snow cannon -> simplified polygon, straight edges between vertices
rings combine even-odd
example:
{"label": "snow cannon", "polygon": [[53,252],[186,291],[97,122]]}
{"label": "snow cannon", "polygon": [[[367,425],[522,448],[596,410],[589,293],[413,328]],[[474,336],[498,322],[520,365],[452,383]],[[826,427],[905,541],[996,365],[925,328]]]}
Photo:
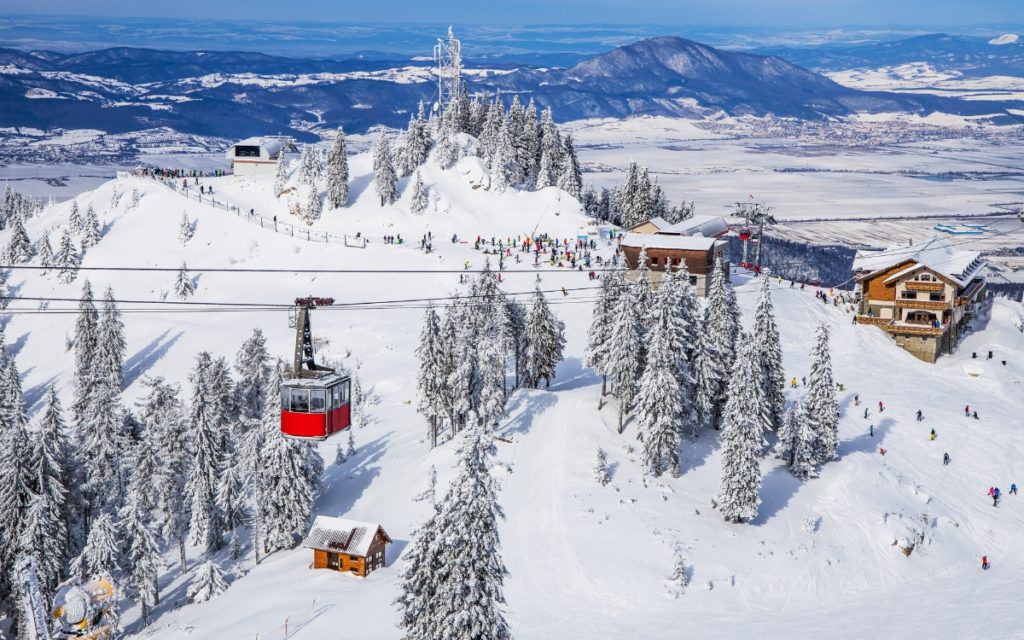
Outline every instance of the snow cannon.
{"label": "snow cannon", "polygon": [[56,622],[57,632],[56,638],[75,638],[83,640],[110,640],[117,623],[116,606],[116,595],[112,578],[106,574],[93,576],[86,584],[65,586],[56,593],[52,614]]}

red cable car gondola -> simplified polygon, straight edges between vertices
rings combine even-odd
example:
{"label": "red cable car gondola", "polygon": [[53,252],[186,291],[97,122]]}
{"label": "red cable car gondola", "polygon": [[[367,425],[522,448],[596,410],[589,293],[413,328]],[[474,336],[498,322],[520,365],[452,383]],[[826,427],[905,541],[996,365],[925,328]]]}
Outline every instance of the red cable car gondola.
{"label": "red cable car gondola", "polygon": [[281,386],[281,433],[287,437],[308,440],[322,440],[337,432],[347,429],[351,424],[350,392],[350,378],[315,363],[309,312],[313,307],[333,305],[333,298],[298,298],[293,319],[296,330],[295,356],[293,366],[295,377],[283,380]]}

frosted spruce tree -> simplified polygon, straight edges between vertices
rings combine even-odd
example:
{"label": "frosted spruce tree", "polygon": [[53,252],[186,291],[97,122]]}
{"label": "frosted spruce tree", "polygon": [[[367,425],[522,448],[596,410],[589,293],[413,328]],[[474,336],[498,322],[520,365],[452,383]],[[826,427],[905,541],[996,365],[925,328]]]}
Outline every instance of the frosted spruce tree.
{"label": "frosted spruce tree", "polygon": [[[503,583],[507,572],[502,562],[497,524],[503,515],[497,502],[496,485],[489,468],[493,445],[492,437],[479,426],[472,425],[466,432],[460,451],[459,473],[441,504],[441,511],[420,528],[410,550],[410,563],[403,570],[400,592],[396,602],[400,610],[399,626],[403,629],[405,640],[431,640],[441,637],[457,640],[510,640],[511,634],[500,606],[504,604]],[[444,562],[435,562],[440,557],[449,558]]]}
{"label": "frosted spruce tree", "polygon": [[149,520],[149,513],[130,496],[124,508],[121,526],[125,539],[125,549],[123,554],[125,575],[132,597],[140,604],[143,626],[149,626],[150,611],[159,601],[159,590],[158,579],[162,564],[160,549],[155,533]]}
{"label": "frosted spruce tree", "polygon": [[178,240],[181,245],[184,246],[193,238],[194,234],[193,222],[188,218],[187,211],[183,211],[182,218],[179,227]]}
{"label": "frosted spruce tree", "polygon": [[174,288],[176,297],[182,300],[186,300],[192,297],[195,292],[195,283],[193,277],[187,268],[187,263],[183,262],[179,271],[176,277]]}
{"label": "frosted spruce tree", "polygon": [[663,287],[656,301],[654,323],[648,335],[648,352],[646,362],[640,379],[635,403],[637,414],[637,437],[643,445],[642,457],[645,471],[657,477],[667,469],[674,477],[678,472],[678,456],[679,436],[683,429],[682,419],[684,402],[683,391],[678,378],[679,361],[681,346],[675,342],[672,301]]}
{"label": "frosted spruce tree", "polygon": [[73,200],[71,208],[68,217],[68,228],[74,233],[80,233],[82,226],[82,219],[79,206],[77,200]]}
{"label": "frosted spruce tree", "polygon": [[224,578],[224,573],[220,566],[209,559],[197,569],[197,574],[187,591],[187,596],[190,602],[199,603],[208,601],[220,595],[228,588]]}
{"label": "frosted spruce tree", "polygon": [[838,443],[839,404],[836,395],[836,385],[833,378],[829,342],[829,332],[826,323],[820,322],[816,330],[811,355],[812,361],[811,370],[808,379],[808,389],[805,401],[807,414],[816,429],[816,447],[815,458],[817,463],[822,465],[838,458]]}
{"label": "frosted spruce tree", "polygon": [[27,429],[27,419],[23,419],[24,410],[18,406],[20,402],[20,383],[16,390],[8,380],[10,373],[17,373],[12,360],[4,357],[4,379],[0,385],[0,572],[0,597],[10,593],[10,580],[11,572],[22,553],[20,534],[24,527],[32,496],[32,473],[30,444]]}
{"label": "frosted spruce tree", "polygon": [[427,209],[429,202],[429,193],[422,180],[420,171],[417,169],[414,174],[414,179],[411,187],[410,204],[410,211],[413,213],[423,213]]}
{"label": "frosted spruce tree", "polygon": [[551,157],[546,149],[542,149],[535,182],[535,189],[540,190],[551,186],[556,183],[554,176],[554,169]]}
{"label": "frosted spruce tree", "polygon": [[494,141],[495,147],[491,153],[489,165],[490,175],[490,189],[497,192],[502,192],[515,185],[516,167],[512,145],[512,140],[507,122],[503,120]]}
{"label": "frosted spruce tree", "polygon": [[288,180],[288,173],[284,150],[283,148],[279,153],[278,159],[276,163],[275,174],[275,179],[273,185],[273,194],[275,198],[279,198],[284,193]]}
{"label": "frosted spruce tree", "polygon": [[41,504],[42,513],[38,514],[46,539],[43,547],[45,551],[38,560],[46,590],[53,590],[62,577],[68,557],[70,543],[69,534],[71,523],[68,483],[71,478],[71,453],[59,399],[52,386],[47,393],[46,408],[38,427],[31,436],[31,442],[29,486]]}
{"label": "frosted spruce tree", "polygon": [[613,326],[615,307],[623,282],[620,271],[609,271],[601,281],[599,297],[593,308],[591,324],[589,328],[585,366],[592,367],[602,378],[600,408],[607,391],[608,370],[610,365],[608,355],[612,345],[611,339]]}
{"label": "frosted spruce tree", "polygon": [[558,181],[558,186],[575,198],[580,200],[582,193],[582,177],[579,162],[576,154],[571,136],[567,135],[564,140],[563,147],[564,158]]}
{"label": "frosted spruce tree", "polygon": [[77,276],[80,263],[78,251],[69,233],[66,230],[61,239],[60,247],[54,259],[54,266],[57,270],[57,280],[64,284],[68,284],[74,281]]}
{"label": "frosted spruce tree", "polygon": [[631,410],[636,393],[639,377],[642,372],[641,354],[643,338],[633,288],[625,287],[620,290],[614,312],[612,331],[610,340],[611,346],[607,356],[608,378],[611,383],[612,391],[619,401],[619,417],[618,432],[623,432],[624,418]]}
{"label": "frosted spruce tree", "polygon": [[224,530],[231,532],[245,523],[246,515],[242,498],[244,481],[238,457],[234,452],[229,451],[224,455],[218,482],[216,496],[216,504],[222,519]]}
{"label": "frosted spruce tree", "polygon": [[60,581],[66,565],[62,559],[66,550],[60,543],[57,537],[53,536],[53,527],[59,523],[62,514],[51,511],[45,496],[32,492],[19,535],[17,545],[22,555],[30,555],[35,558],[39,579],[44,593],[52,592]]}
{"label": "frosted spruce tree", "polygon": [[96,574],[114,574],[120,569],[120,547],[122,532],[114,516],[109,513],[103,513],[93,521],[88,534],[85,546],[80,555],[72,561],[70,568],[70,574],[83,581]]}
{"label": "frosted spruce tree", "polygon": [[506,368],[507,358],[503,346],[503,339],[501,322],[497,306],[490,315],[491,319],[483,333],[481,349],[479,350],[481,383],[480,401],[478,415],[482,425],[489,427],[497,424],[505,414],[506,390]]}
{"label": "frosted spruce tree", "polygon": [[319,220],[322,214],[323,206],[318,190],[315,185],[311,185],[308,189],[305,203],[301,208],[302,219],[308,226],[317,220]]}
{"label": "frosted spruce tree", "polygon": [[101,231],[99,221],[93,205],[89,205],[86,212],[81,233],[81,245],[83,252],[88,249],[97,245],[101,238]]}
{"label": "frosted spruce tree", "polygon": [[669,338],[673,358],[672,371],[677,380],[681,399],[680,408],[680,435],[686,430],[695,435],[699,427],[694,398],[695,394],[695,385],[690,358],[687,348],[695,333],[695,329],[690,323],[693,316],[689,307],[690,299],[696,304],[695,296],[686,274],[685,263],[681,267],[682,275],[672,273],[670,264],[666,260],[666,270],[656,297],[655,321],[664,323]]}
{"label": "frosted spruce tree", "polygon": [[235,369],[238,374],[238,381],[236,387],[239,413],[244,420],[258,420],[262,417],[266,400],[266,387],[272,373],[265,335],[259,328],[255,328],[250,336],[243,343],[236,356]]}
{"label": "frosted spruce tree", "polygon": [[302,146],[299,168],[299,183],[315,186],[316,182],[319,178],[321,173],[321,168],[319,159],[319,155],[314,145],[307,144]]}
{"label": "frosted spruce tree", "polygon": [[329,152],[326,165],[327,201],[329,208],[336,209],[346,206],[348,201],[349,183],[349,169],[347,159],[345,136],[343,129],[339,127],[336,134],[335,140]]}
{"label": "frosted spruce tree", "polygon": [[216,551],[223,546],[223,525],[222,514],[217,506],[216,495],[223,455],[219,426],[215,420],[210,383],[212,360],[209,352],[202,352],[197,357],[196,364],[191,374],[192,393],[188,424],[192,460],[188,471],[185,489],[189,504],[190,517],[189,528],[192,544],[201,546],[210,551]]}
{"label": "frosted spruce tree", "polygon": [[429,435],[432,447],[436,446],[437,436],[441,421],[448,417],[448,409],[446,401],[447,381],[452,365],[451,354],[447,352],[442,340],[440,319],[432,305],[428,307],[424,315],[423,326],[421,330],[419,345],[416,350],[416,356],[418,360],[417,389],[417,410],[430,422]]}
{"label": "frosted spruce tree", "polygon": [[564,323],[557,318],[551,310],[540,288],[535,290],[534,297],[526,322],[526,369],[527,373],[526,386],[538,389],[542,378],[547,388],[555,376],[558,363],[562,360],[565,346]]}
{"label": "frosted spruce tree", "polygon": [[778,433],[778,439],[774,452],[777,457],[785,461],[791,472],[799,478],[804,479],[816,476],[816,466],[817,440],[816,427],[813,420],[808,416],[805,403],[797,402],[787,411],[783,426]]}
{"label": "frosted spruce tree", "polygon": [[44,234],[37,242],[34,248],[35,255],[38,259],[39,266],[43,267],[42,273],[45,275],[54,265],[54,253],[48,232]]}
{"label": "frosted spruce tree", "polygon": [[82,294],[79,304],[79,313],[75,326],[74,342],[75,358],[74,383],[74,398],[72,410],[76,427],[80,431],[85,430],[88,410],[97,378],[95,364],[99,361],[100,319],[99,314],[95,306],[91,284],[87,279],[83,285]]}
{"label": "frosted spruce tree", "polygon": [[94,378],[94,386],[83,424],[76,432],[78,447],[77,457],[84,472],[85,483],[82,488],[87,500],[87,510],[90,518],[99,513],[116,514],[123,501],[124,492],[122,454],[128,444],[124,433],[125,415],[121,402],[120,391],[108,377],[98,374]]}
{"label": "frosted spruce tree", "polygon": [[98,345],[97,343],[99,360],[97,364],[99,368],[98,374],[107,378],[115,388],[120,389],[123,384],[123,369],[126,350],[126,341],[124,333],[124,327],[120,313],[117,307],[112,288],[108,286],[104,295],[103,311],[99,327]]}
{"label": "frosted spruce tree", "polygon": [[30,262],[35,255],[35,251],[26,231],[20,216],[15,216],[10,226],[11,234],[7,245],[4,251],[4,256],[10,264],[24,264]]}
{"label": "frosted spruce tree", "polygon": [[716,261],[708,292],[701,337],[701,348],[704,353],[698,354],[698,405],[701,411],[701,417],[705,424],[717,428],[717,418],[725,397],[728,373],[732,370],[736,356],[736,344],[739,331],[739,315],[734,293],[727,282],[724,268],[720,256]]}
{"label": "frosted spruce tree", "polygon": [[725,520],[731,522],[747,522],[756,517],[760,502],[759,493],[761,482],[759,453],[762,447],[758,417],[760,410],[757,405],[759,380],[757,356],[753,343],[742,334],[742,348],[735,361],[730,378],[722,423],[722,478],[717,507]]}
{"label": "frosted spruce tree", "polygon": [[604,450],[600,446],[597,450],[596,460],[593,472],[595,480],[601,485],[604,486],[610,482],[610,476],[607,461],[607,456]]}
{"label": "frosted spruce tree", "polygon": [[374,156],[373,163],[375,175],[375,191],[382,207],[392,204],[397,201],[400,195],[397,188],[398,177],[395,170],[394,163],[386,135],[381,133],[374,148]]}
{"label": "frosted spruce tree", "polygon": [[765,429],[769,431],[778,431],[782,425],[785,413],[785,377],[782,361],[781,343],[770,293],[770,278],[764,277],[761,291],[754,317],[753,339],[758,348],[761,372],[760,376],[767,400],[767,410]]}

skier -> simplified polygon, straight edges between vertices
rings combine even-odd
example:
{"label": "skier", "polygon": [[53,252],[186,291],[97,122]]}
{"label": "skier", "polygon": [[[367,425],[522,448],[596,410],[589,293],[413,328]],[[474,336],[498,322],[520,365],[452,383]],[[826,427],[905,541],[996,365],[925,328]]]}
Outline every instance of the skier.
{"label": "skier", "polygon": [[802,385],[806,387],[807,386],[806,377],[802,377],[801,379],[802,381]]}
{"label": "skier", "polygon": [[987,555],[982,556],[982,568],[983,570],[987,570],[990,566],[988,561],[987,559]]}
{"label": "skier", "polygon": [[869,431],[870,437],[873,437],[873,425],[872,423],[869,427]]}
{"label": "skier", "polygon": [[1013,495],[1017,495],[1017,488],[1015,483],[1012,483],[1009,492],[1009,494]]}
{"label": "skier", "polygon": [[946,452],[945,454],[944,452],[943,462],[944,466],[948,466],[950,459],[948,452]]}
{"label": "skier", "polygon": [[791,381],[791,387],[793,388],[797,388],[797,380],[794,376]]}
{"label": "skier", "polygon": [[930,433],[930,440],[934,441],[936,438],[936,433],[934,429],[932,429]]}
{"label": "skier", "polygon": [[859,406],[860,402],[859,398],[859,394],[856,394],[854,400],[855,406]]}
{"label": "skier", "polygon": [[886,449],[882,448],[880,448],[879,451],[882,456],[884,456],[886,453]]}
{"label": "skier", "polygon": [[973,419],[979,419],[979,417],[977,411],[973,411],[972,414]]}
{"label": "skier", "polygon": [[867,407],[866,407],[864,411],[864,419],[867,419],[869,415],[869,411]]}
{"label": "skier", "polygon": [[965,417],[969,417],[970,415],[970,408],[969,403],[967,406],[966,404],[964,409],[965,413]]}
{"label": "skier", "polygon": [[879,404],[879,413],[884,412],[884,405],[882,401],[879,401],[878,406]]}
{"label": "skier", "polygon": [[916,414],[916,418],[918,422],[922,421],[923,419],[923,415],[922,410],[918,409]]}

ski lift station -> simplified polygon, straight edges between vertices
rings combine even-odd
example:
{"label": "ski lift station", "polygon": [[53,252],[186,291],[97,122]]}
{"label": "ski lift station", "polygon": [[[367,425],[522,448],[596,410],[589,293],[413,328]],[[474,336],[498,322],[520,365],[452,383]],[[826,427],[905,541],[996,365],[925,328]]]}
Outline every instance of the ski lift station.
{"label": "ski lift station", "polygon": [[233,173],[238,176],[273,175],[276,170],[276,165],[281,153],[285,151],[287,141],[281,138],[263,137],[250,137],[234,144],[226,151],[225,156],[231,163]]}

